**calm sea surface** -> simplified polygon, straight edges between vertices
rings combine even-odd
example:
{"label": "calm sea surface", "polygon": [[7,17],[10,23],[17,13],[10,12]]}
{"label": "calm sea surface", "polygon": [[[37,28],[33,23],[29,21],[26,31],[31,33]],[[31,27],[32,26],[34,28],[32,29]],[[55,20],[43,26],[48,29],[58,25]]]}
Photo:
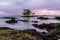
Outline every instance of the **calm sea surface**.
{"label": "calm sea surface", "polygon": [[[19,30],[31,29],[35,29],[40,32],[44,32],[42,31],[48,32],[46,30],[42,30],[34,27],[33,25],[32,27],[32,24],[36,24],[37,23],[30,22],[26,22],[18,21],[18,23],[14,24],[9,24],[4,21],[11,20],[9,19],[0,19],[0,27],[8,27],[13,28]],[[38,21],[37,25],[38,24],[47,23],[47,24],[52,23],[60,23],[60,21],[55,19],[54,20],[52,19],[45,20],[37,19],[37,17],[28,17],[30,18],[26,17],[22,17],[16,16],[18,18],[15,20],[25,20],[34,21]],[[46,16],[44,17],[54,18],[56,16]]]}

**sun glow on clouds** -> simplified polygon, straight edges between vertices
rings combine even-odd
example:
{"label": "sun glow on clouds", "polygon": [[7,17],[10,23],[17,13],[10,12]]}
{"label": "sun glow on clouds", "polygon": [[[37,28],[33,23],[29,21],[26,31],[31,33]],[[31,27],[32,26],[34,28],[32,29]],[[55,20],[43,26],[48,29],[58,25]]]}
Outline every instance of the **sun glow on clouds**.
{"label": "sun glow on clouds", "polygon": [[44,9],[41,9],[37,10],[33,10],[32,12],[36,13],[34,14],[37,15],[60,15],[60,10],[52,10]]}

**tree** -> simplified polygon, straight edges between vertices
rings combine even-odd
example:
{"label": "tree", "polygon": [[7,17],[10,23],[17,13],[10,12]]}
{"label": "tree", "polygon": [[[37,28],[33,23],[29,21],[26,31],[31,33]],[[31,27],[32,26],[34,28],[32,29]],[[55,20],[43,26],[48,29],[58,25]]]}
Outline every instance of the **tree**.
{"label": "tree", "polygon": [[30,12],[32,11],[28,9],[24,9],[23,15],[31,15],[32,12]]}

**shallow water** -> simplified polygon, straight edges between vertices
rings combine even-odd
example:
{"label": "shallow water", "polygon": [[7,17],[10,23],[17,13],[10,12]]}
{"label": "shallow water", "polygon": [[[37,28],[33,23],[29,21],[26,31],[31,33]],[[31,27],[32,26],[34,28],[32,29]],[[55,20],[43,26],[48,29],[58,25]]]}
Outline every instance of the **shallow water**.
{"label": "shallow water", "polygon": [[[35,29],[40,32],[44,32],[42,31],[48,32],[46,30],[42,30],[34,27],[33,25],[32,27],[32,24],[36,24],[37,23],[30,22],[31,21],[36,21],[37,19],[38,23],[37,24],[47,23],[47,24],[52,23],[60,23],[60,21],[55,19],[53,20],[54,19],[49,20],[51,19],[47,20],[41,20],[36,18],[38,17],[29,17],[31,18],[25,17],[19,17],[17,16],[18,19],[16,20],[29,20],[30,21],[29,22],[26,22],[18,21],[18,23],[14,24],[9,24],[4,21],[10,20],[8,19],[0,19],[0,27],[8,27],[13,28],[19,30],[31,29]],[[53,17],[49,16],[51,17],[49,18],[55,18]],[[47,17],[48,17],[48,16],[47,15]]]}

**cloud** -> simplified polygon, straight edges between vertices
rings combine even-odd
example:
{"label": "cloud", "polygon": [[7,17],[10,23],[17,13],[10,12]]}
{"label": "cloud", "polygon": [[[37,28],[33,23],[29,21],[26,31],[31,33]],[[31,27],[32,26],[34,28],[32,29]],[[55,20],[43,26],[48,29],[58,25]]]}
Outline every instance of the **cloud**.
{"label": "cloud", "polygon": [[0,15],[4,15],[9,14],[2,11],[0,11]]}
{"label": "cloud", "polygon": [[15,15],[20,13],[20,9],[22,9],[18,6],[16,6],[9,2],[0,2],[0,11],[2,11],[9,14],[13,14],[11,15],[15,14]]}
{"label": "cloud", "polygon": [[54,10],[42,9],[43,10],[39,9],[41,10],[33,10],[31,11],[35,13],[35,15],[60,15],[60,10]]}
{"label": "cloud", "polygon": [[2,2],[1,1],[0,6],[4,6],[5,4],[5,6],[11,4],[8,2]]}
{"label": "cloud", "polygon": [[43,9],[45,8],[50,9],[60,9],[60,0],[14,0],[10,2],[17,6],[21,6],[23,8],[27,8],[36,9],[40,9],[38,8]]}
{"label": "cloud", "polygon": [[23,9],[27,8],[33,10],[33,9],[36,10],[41,10],[39,9],[43,10],[42,9],[55,10],[60,10],[60,0],[0,0],[0,11],[2,11],[9,14],[19,14],[17,15],[21,14]]}
{"label": "cloud", "polygon": [[0,14],[6,14],[4,12],[0,11]]}

